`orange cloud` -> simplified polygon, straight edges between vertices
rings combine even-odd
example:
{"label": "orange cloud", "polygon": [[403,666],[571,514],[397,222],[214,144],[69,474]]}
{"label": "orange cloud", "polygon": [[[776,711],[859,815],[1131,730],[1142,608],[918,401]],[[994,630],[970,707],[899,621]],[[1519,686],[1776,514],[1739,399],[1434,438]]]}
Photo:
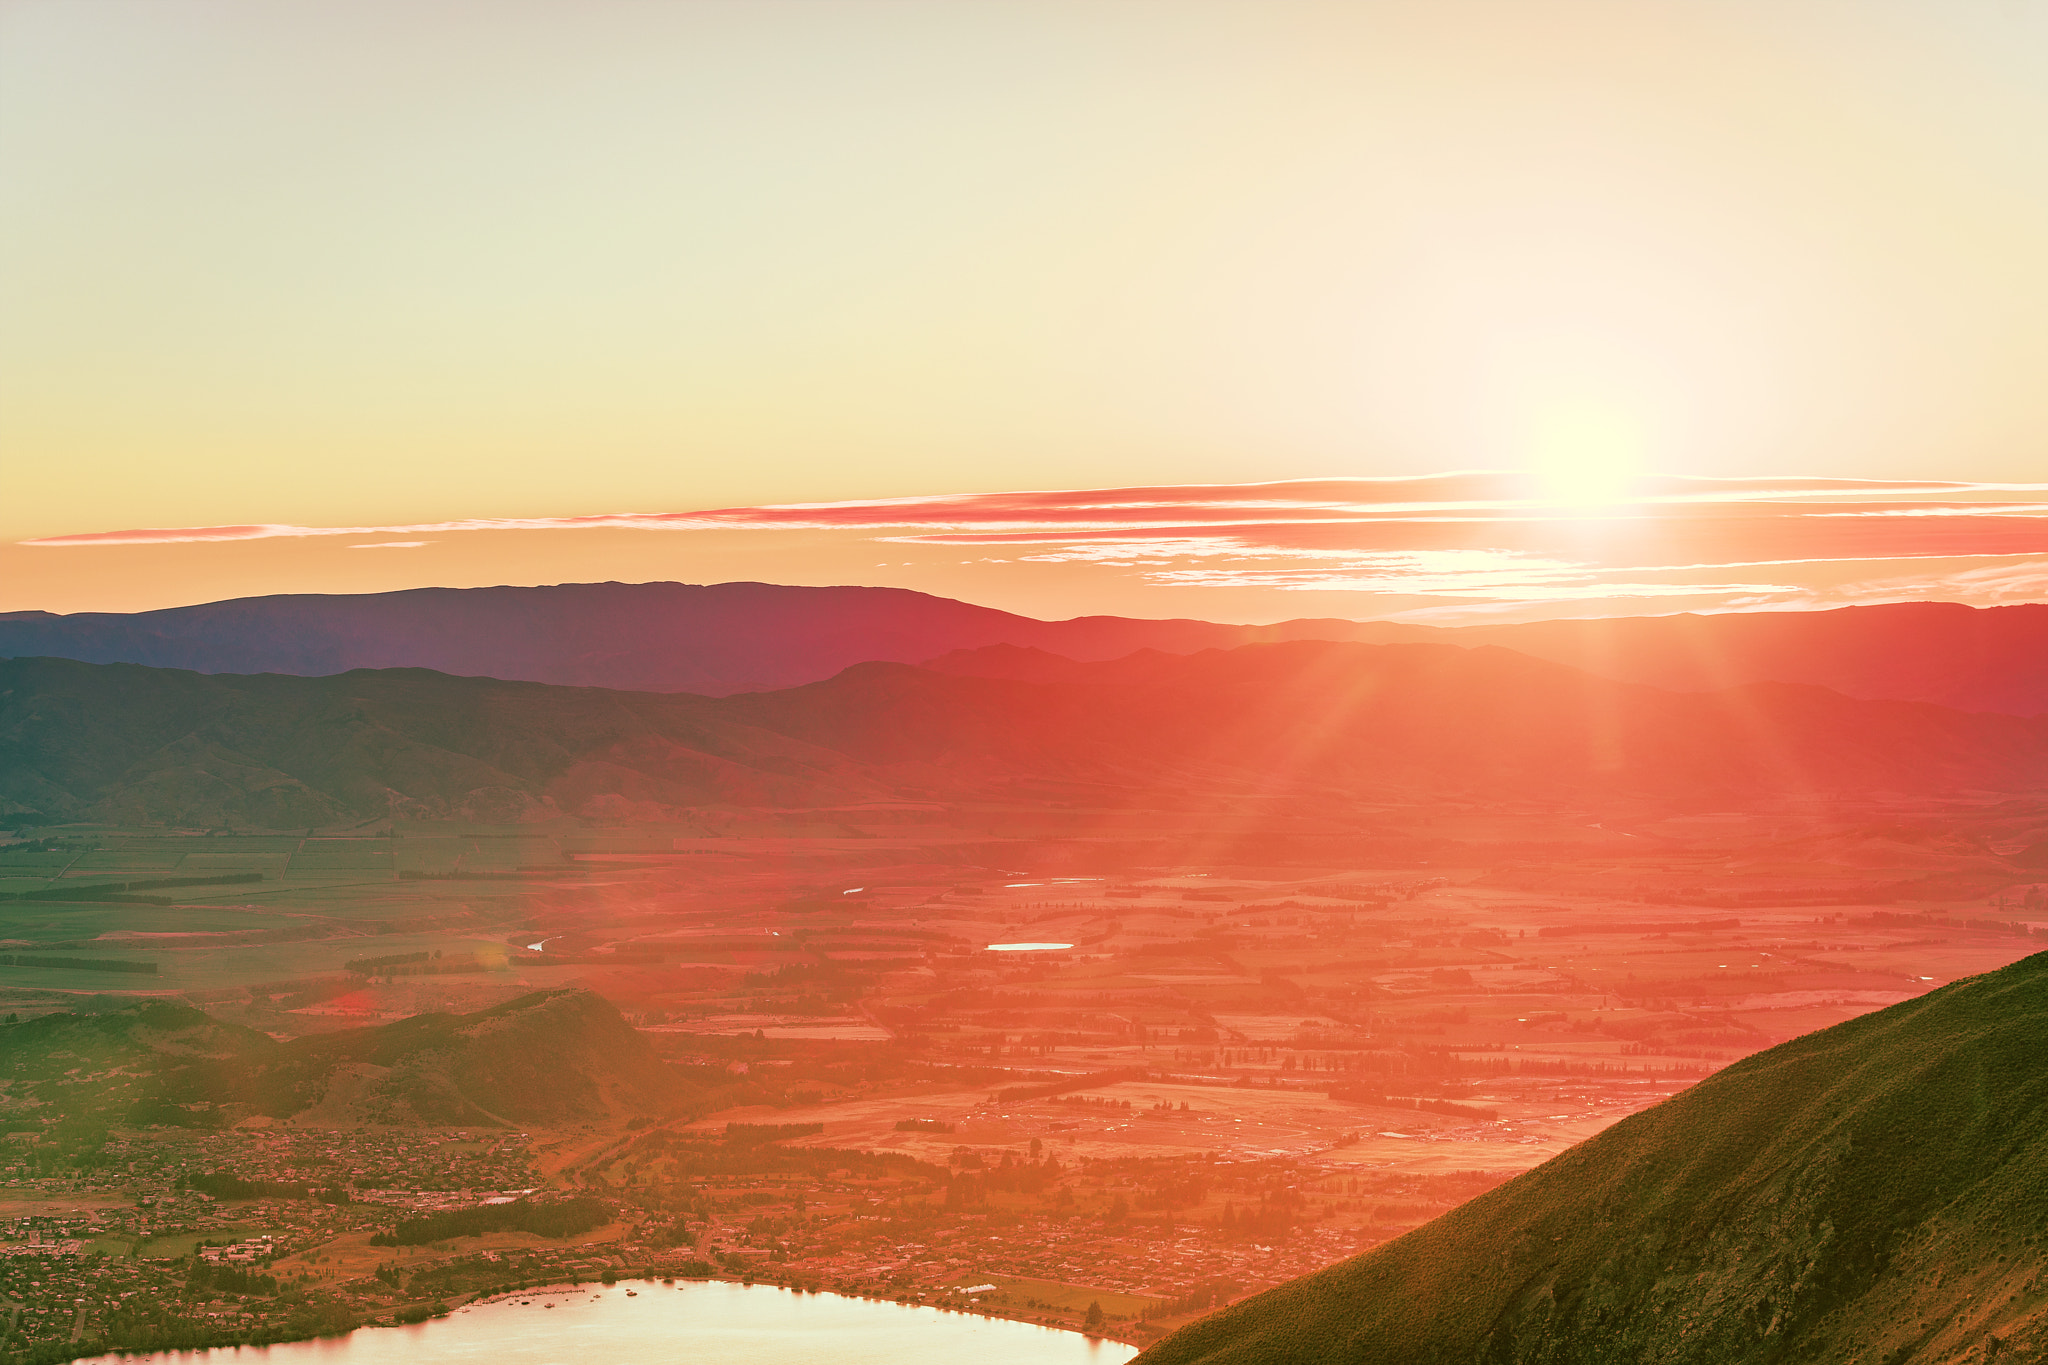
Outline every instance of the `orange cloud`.
{"label": "orange cloud", "polygon": [[1084,531],[1136,530],[1165,524],[1250,525],[1278,522],[1350,524],[1390,519],[1617,520],[1688,509],[1889,498],[1906,502],[1855,506],[1810,515],[1860,517],[2040,515],[2048,506],[1965,501],[2007,492],[2048,492],[2048,485],[1798,478],[1727,478],[1652,476],[1636,480],[1627,497],[1594,510],[1547,498],[1525,474],[1466,472],[1422,477],[1306,480],[1251,484],[1163,486],[1071,491],[1023,491],[665,512],[637,512],[342,526],[263,524],[94,531],[26,540],[21,544],[58,547],[515,530],[642,529],[846,529],[1005,532],[1024,535]]}
{"label": "orange cloud", "polygon": [[1141,589],[1259,596],[1284,593],[1353,594],[1363,615],[1546,607],[1578,614],[1605,600],[1621,610],[1754,610],[1939,595],[1958,600],[2011,601],[2042,592],[2037,566],[2048,552],[2048,485],[1801,478],[1643,478],[1620,500],[1587,507],[1563,503],[1520,474],[1464,472],[1422,477],[1004,492],[714,509],[337,526],[253,525],[96,531],[21,542],[42,549],[364,537],[348,549],[459,547],[506,535],[570,530],[759,533],[885,545],[921,558],[1011,546],[1009,557],[958,562],[999,566],[1011,583],[1050,573],[1115,575]]}

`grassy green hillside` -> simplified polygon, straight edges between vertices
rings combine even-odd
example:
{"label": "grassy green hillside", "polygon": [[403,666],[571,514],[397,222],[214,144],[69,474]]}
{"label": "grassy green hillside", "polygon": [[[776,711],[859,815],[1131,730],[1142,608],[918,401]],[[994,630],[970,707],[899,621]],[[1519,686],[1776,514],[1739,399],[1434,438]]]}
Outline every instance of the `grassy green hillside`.
{"label": "grassy green hillside", "polygon": [[378,1027],[300,1038],[280,1046],[275,1056],[230,1069],[193,1087],[193,1097],[225,1099],[283,1119],[323,1105],[328,1118],[392,1123],[548,1125],[627,1115],[670,1115],[683,1107],[690,1090],[606,1000],[586,989],[531,993],[490,1009],[464,1015],[425,1014]]}
{"label": "grassy green hillside", "polygon": [[384,1025],[280,1042],[173,1002],[149,1001],[93,1015],[58,1014],[0,1028],[0,1094],[25,1127],[53,1115],[88,1145],[112,1123],[214,1127],[256,1114],[334,1122],[546,1125],[630,1115],[668,1115],[685,1109],[693,1093],[603,998],[583,989],[532,993],[496,1007],[465,1015],[427,1014]]}
{"label": "grassy green hillside", "polygon": [[1757,1054],[1397,1241],[1196,1322],[1141,1355],[1142,1365],[1435,1365],[1650,1365],[1726,1365],[1730,1362],[1858,1362],[1862,1365],[2040,1359],[2048,1349],[2048,953]]}

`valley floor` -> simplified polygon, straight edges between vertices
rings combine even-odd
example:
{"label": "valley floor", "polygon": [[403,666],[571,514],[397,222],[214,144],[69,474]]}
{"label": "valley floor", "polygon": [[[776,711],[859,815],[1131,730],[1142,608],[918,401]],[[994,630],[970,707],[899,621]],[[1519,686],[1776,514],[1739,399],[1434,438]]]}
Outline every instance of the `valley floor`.
{"label": "valley floor", "polygon": [[[369,1115],[341,1088],[286,1119],[200,1106],[166,1125],[80,1130],[63,1122],[71,1097],[120,1079],[85,1072],[0,1088],[0,1295],[13,1359],[244,1339],[399,1319],[509,1287],[582,1277],[713,1274],[945,1305],[1145,1341],[1212,1308],[1380,1244],[1753,1051],[2048,947],[2043,874],[2012,861],[2048,824],[2040,802],[1897,803],[1746,811],[1259,808],[1257,799],[1142,811],[1077,789],[988,808],[893,805],[828,812],[709,811],[688,826],[391,826],[299,836],[80,829],[0,848],[0,879],[46,898],[0,902],[0,1010],[23,1018],[165,995],[279,1037],[486,1006],[541,988],[588,986],[621,1009],[699,1097],[683,1114],[614,1113],[585,1127],[452,1127]],[[508,1230],[381,1246],[407,1219],[529,1192],[534,1200],[600,1199],[606,1221],[567,1237]],[[227,1174],[304,1193],[210,1196],[193,1178]],[[248,876],[99,894],[162,900],[93,900],[93,886]]]}

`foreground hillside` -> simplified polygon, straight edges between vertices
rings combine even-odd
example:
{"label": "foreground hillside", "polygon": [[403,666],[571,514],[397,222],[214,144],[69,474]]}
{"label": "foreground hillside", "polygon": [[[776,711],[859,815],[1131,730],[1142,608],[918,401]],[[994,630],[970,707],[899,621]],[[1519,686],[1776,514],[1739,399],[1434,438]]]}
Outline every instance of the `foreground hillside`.
{"label": "foreground hillside", "polygon": [[1431,1365],[1435,1362],[1578,1363],[1923,1362],[2038,1359],[2048,1347],[2048,1076],[2040,1061],[2048,1029],[2048,953],[1760,1053],[1390,1244],[1204,1319],[1144,1353],[1145,1365]]}
{"label": "foreground hillside", "polygon": [[699,806],[818,806],[888,797],[992,793],[1024,777],[1129,788],[1413,798],[1572,800],[1605,795],[1736,801],[1781,794],[2020,792],[2048,787],[2048,721],[1848,698],[1825,689],[1774,684],[1695,694],[1613,682],[1503,649],[1306,642],[1176,656],[1146,652],[1042,682],[868,663],[807,687],[718,699],[459,678],[418,670],[363,671],[323,678],[215,675],[43,659],[0,662],[0,815],[24,810],[55,819],[306,827],[386,816],[515,820],[563,814],[656,819]]}
{"label": "foreground hillside", "polygon": [[103,1130],[108,1121],[212,1128],[253,1115],[334,1123],[473,1125],[547,1125],[676,1112],[688,1098],[688,1088],[604,998],[583,989],[535,993],[467,1015],[429,1014],[383,1025],[278,1042],[260,1032],[220,1022],[187,1005],[153,999],[101,1014],[52,1014],[0,1029],[0,1074],[9,1098],[58,1105],[60,1120]]}

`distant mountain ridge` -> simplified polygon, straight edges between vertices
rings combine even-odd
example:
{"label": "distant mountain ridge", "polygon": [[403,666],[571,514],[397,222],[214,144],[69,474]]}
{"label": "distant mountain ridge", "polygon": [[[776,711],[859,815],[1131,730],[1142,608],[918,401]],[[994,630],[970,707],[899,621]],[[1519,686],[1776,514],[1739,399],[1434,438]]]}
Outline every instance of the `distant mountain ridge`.
{"label": "distant mountain ridge", "polygon": [[1948,603],[1904,603],[1823,611],[1632,617],[1441,628],[1387,622],[1305,619],[1260,626],[1099,616],[1045,621],[903,589],[762,584],[600,583],[541,587],[427,588],[379,594],[257,597],[133,614],[0,614],[0,657],[48,656],[225,673],[335,674],[358,668],[420,667],[465,676],[718,696],[803,685],[868,661],[912,663],[996,645],[1036,649],[1087,663],[1147,649],[1176,654],[1305,639],[1382,643],[1496,644],[1607,677],[1679,690],[1709,691],[1755,682],[1810,683],[1862,698],[1926,701],[1959,709],[2033,715],[2048,713],[2048,604],[1977,608]]}
{"label": "distant mountain ridge", "polygon": [[265,596],[139,613],[0,614],[0,657],[48,656],[219,673],[284,673],[318,677],[363,668],[418,667],[463,676],[717,696],[818,682],[862,661],[915,662],[957,649],[1002,643],[1028,645],[1082,660],[1117,657],[1143,647],[1178,653],[1292,639],[1392,639],[1425,636],[1427,631],[1334,620],[1304,620],[1269,626],[1235,626],[1186,619],[1148,620],[1104,616],[1049,622],[904,589],[873,587],[807,587],[740,582],[723,584],[611,583],[458,589],[426,588],[378,594]]}
{"label": "distant mountain ridge", "polygon": [[454,677],[425,670],[364,670],[327,677],[212,675],[50,659],[0,661],[0,814],[32,811],[49,820],[309,828],[386,816],[514,821],[567,814],[600,819],[671,819],[704,807],[815,807],[894,798],[990,798],[1025,780],[1091,783],[1110,804],[1172,792],[1336,798],[1578,801],[1598,797],[1725,800],[1888,791],[1917,795],[2048,790],[2048,721],[1842,696],[1826,689],[1769,683],[1699,695],[1609,681],[1504,649],[1301,642],[1063,666],[1060,681],[1019,681],[868,662],[806,687],[712,698]]}
{"label": "distant mountain ridge", "polygon": [[1800,1038],[1750,1057],[1401,1238],[1193,1323],[1137,1357],[1141,1365],[1678,1365],[2035,1361],[2048,1349],[2048,1075],[2039,1062],[2048,1027],[2048,953]]}
{"label": "distant mountain ridge", "polygon": [[1448,643],[1496,644],[1613,678],[1684,690],[1710,690],[1759,681],[1809,683],[1857,697],[1931,702],[1960,709],[2027,715],[2048,714],[2048,603],[1979,608],[1944,602],[1909,602],[1809,612],[1767,612],[1545,621],[1514,625],[1458,628],[1433,637]]}

